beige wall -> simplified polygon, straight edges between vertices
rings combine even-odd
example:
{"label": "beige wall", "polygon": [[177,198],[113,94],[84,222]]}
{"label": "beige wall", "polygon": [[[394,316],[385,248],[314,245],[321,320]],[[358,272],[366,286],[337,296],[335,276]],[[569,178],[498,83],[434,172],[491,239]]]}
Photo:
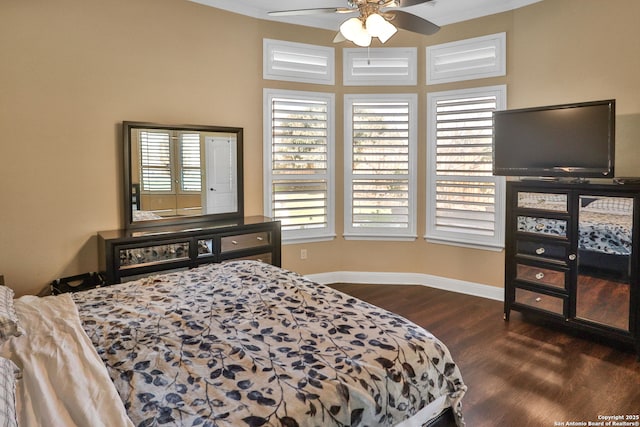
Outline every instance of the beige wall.
{"label": "beige wall", "polygon": [[[341,95],[366,89],[341,87],[341,45],[336,46],[338,84],[333,88],[262,80],[262,37],[329,45],[334,32],[255,20],[181,0],[56,0],[6,0],[0,3],[0,136],[0,273],[19,294],[37,292],[54,278],[97,269],[96,231],[121,227],[122,200],[120,121],[126,120],[244,127],[245,145],[245,213],[262,214],[262,87],[269,87],[337,92],[337,117],[342,117]],[[376,90],[391,92],[418,91],[422,106],[426,99],[424,52],[426,45],[506,31],[508,48],[508,77],[428,87],[434,91],[481,85],[507,83],[509,107],[612,98],[618,100],[618,175],[638,175],[640,129],[640,57],[638,53],[640,1],[616,0],[603,7],[602,0],[547,0],[519,10],[444,27],[437,35],[428,38],[400,31],[387,45],[419,47],[419,88],[381,88]],[[429,244],[420,237],[416,242],[363,242],[342,240],[342,159],[338,156],[337,226],[338,238],[331,242],[283,246],[283,266],[305,274],[332,271],[393,271],[431,274],[502,287],[503,253]],[[425,123],[421,120],[419,131],[419,236],[424,235],[425,189]],[[342,121],[337,120],[338,152],[342,153]],[[308,249],[308,260],[299,260],[299,249]]]}

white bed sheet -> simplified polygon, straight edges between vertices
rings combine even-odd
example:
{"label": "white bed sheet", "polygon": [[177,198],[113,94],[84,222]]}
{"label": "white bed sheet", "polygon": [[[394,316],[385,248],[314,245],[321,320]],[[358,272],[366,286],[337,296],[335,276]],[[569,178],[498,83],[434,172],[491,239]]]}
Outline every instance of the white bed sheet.
{"label": "white bed sheet", "polygon": [[15,307],[19,321],[26,333],[19,337],[11,339],[0,347],[0,355],[11,359],[21,368],[22,378],[18,381],[16,393],[19,426],[30,427],[42,426],[53,427],[133,427],[106,369],[82,327],[75,304],[68,293],[60,296],[40,298],[32,296],[25,296],[15,300]]}
{"label": "white bed sheet", "polygon": [[426,406],[415,415],[412,417],[399,423],[395,427],[421,427],[428,421],[430,421],[439,415],[448,408],[458,403],[456,402],[452,403],[446,394],[437,398]]}

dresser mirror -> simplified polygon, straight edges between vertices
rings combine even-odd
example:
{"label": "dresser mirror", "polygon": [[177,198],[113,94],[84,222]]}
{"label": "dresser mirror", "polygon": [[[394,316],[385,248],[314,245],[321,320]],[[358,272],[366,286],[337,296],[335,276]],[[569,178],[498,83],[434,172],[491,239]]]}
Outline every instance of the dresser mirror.
{"label": "dresser mirror", "polygon": [[611,197],[580,195],[579,200],[579,208],[578,229],[579,233],[576,305],[576,318],[623,330],[629,332],[630,294],[630,275],[632,248],[633,198],[621,197]]}
{"label": "dresser mirror", "polygon": [[243,128],[211,126],[182,125],[178,126],[139,122],[123,122],[124,158],[124,210],[125,228],[130,229],[162,225],[171,225],[243,217]]}

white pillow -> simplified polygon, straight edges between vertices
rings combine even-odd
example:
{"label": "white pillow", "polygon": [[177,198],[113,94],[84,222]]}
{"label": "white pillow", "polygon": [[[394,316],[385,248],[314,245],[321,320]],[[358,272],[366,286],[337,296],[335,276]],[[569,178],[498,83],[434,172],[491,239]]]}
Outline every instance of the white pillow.
{"label": "white pillow", "polygon": [[11,360],[0,357],[0,419],[5,421],[1,424],[5,427],[17,427],[15,394],[16,386],[16,378],[19,372],[18,368]]}
{"label": "white pillow", "polygon": [[13,336],[20,336],[22,332],[19,326],[18,321],[13,304],[13,300],[14,294],[13,290],[5,286],[0,286],[0,344]]}

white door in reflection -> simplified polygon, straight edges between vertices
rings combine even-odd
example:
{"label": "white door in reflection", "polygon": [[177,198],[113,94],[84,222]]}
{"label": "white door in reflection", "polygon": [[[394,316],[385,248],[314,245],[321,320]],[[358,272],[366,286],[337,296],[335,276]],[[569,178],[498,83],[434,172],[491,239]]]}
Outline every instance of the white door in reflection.
{"label": "white door in reflection", "polygon": [[204,214],[213,214],[236,211],[237,207],[237,183],[235,179],[236,163],[235,155],[236,151],[236,140],[234,136],[207,136],[205,139],[205,149],[206,191],[203,191],[203,206],[206,208]]}

